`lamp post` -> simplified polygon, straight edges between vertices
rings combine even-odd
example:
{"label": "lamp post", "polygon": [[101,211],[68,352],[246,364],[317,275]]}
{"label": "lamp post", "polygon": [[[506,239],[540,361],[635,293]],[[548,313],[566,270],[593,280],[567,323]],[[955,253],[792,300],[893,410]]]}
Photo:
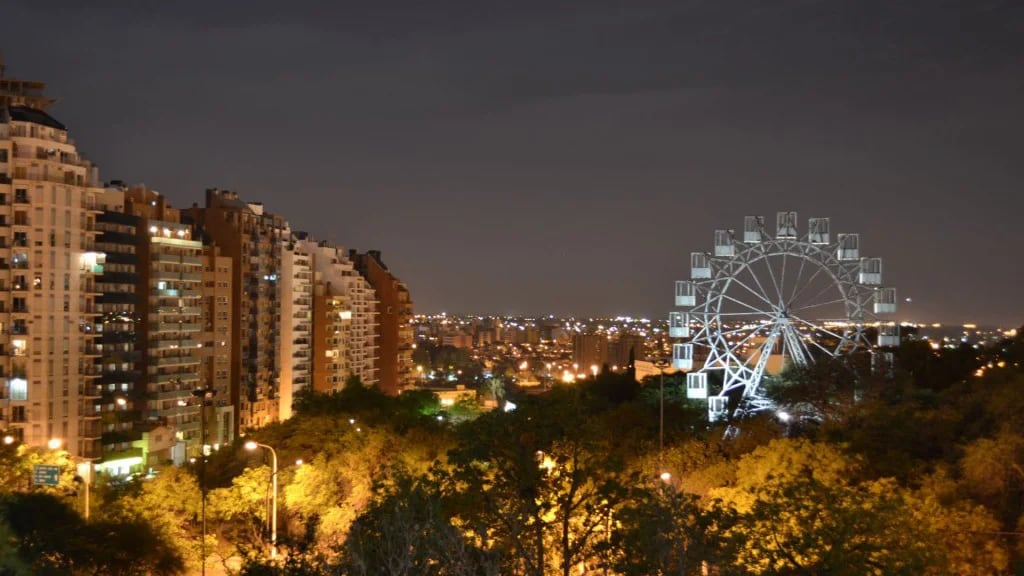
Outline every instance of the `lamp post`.
{"label": "lamp post", "polygon": [[269,445],[250,440],[245,443],[245,448],[250,451],[254,451],[258,448],[263,448],[270,451],[272,458],[272,495],[271,518],[271,558],[276,557],[277,551],[277,511],[278,473],[278,461],[276,451]]}
{"label": "lamp post", "polygon": [[200,401],[200,473],[202,538],[201,543],[201,574],[205,576],[206,558],[206,540],[207,530],[206,513],[207,491],[206,473],[207,455],[207,445],[206,408],[211,405],[217,390],[207,387],[193,390],[192,395]]}
{"label": "lamp post", "polygon": [[[82,480],[84,485],[84,506],[83,517],[86,522],[90,517],[90,486],[92,481],[93,471],[93,464],[91,460],[77,457],[69,452],[65,451],[67,456],[75,466],[77,474]],[[47,443],[48,448],[55,451],[61,448],[64,442],[61,438],[51,438]],[[5,436],[3,440],[5,444],[11,444],[15,439],[11,436]],[[82,473],[82,465],[86,466],[86,473]],[[9,443],[8,438],[11,439]]]}
{"label": "lamp post", "polygon": [[670,479],[671,475],[663,469],[664,428],[664,379],[665,369],[670,366],[670,362],[664,358],[660,358],[653,364],[659,369],[659,439],[658,466],[660,470],[660,476],[662,480],[666,481]]}

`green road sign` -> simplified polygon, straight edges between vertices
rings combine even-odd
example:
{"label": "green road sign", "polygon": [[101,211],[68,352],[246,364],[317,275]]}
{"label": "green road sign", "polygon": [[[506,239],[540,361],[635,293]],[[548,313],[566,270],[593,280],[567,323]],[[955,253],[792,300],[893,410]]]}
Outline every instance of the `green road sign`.
{"label": "green road sign", "polygon": [[35,465],[33,469],[33,483],[36,485],[53,486],[57,486],[59,482],[60,472],[60,467],[55,465]]}

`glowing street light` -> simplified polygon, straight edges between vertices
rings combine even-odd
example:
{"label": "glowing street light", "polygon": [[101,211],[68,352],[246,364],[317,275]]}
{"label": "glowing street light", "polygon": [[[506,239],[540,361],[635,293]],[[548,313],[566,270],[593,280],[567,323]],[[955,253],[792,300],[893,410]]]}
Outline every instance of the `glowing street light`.
{"label": "glowing street light", "polygon": [[[76,465],[76,472],[82,479],[85,487],[84,494],[84,520],[88,521],[90,517],[90,486],[92,481],[93,469],[93,463],[89,460],[75,456],[67,452],[63,453]],[[64,442],[61,438],[51,438],[47,443],[48,448],[55,451],[61,448]],[[7,437],[5,437],[3,442],[7,443]]]}
{"label": "glowing street light", "polygon": [[3,438],[3,444],[6,445],[10,445],[14,443],[16,438],[12,435],[5,435]]}
{"label": "glowing street light", "polygon": [[263,448],[269,450],[272,456],[272,489],[271,532],[271,558],[276,557],[277,551],[276,545],[277,539],[277,513],[278,471],[278,463],[276,451],[271,446],[250,440],[245,443],[245,448],[250,451],[254,451],[258,448]]}

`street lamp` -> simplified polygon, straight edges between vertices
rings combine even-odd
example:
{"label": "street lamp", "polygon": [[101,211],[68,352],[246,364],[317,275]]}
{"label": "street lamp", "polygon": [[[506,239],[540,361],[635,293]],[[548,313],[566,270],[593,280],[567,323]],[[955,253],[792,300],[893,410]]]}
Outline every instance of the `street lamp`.
{"label": "street lamp", "polygon": [[[206,560],[206,538],[207,532],[206,513],[207,491],[206,473],[207,455],[207,431],[206,427],[207,413],[206,407],[212,406],[213,398],[216,394],[216,390],[208,387],[193,390],[191,395],[200,401],[200,459],[201,518],[202,528],[201,553],[201,574],[205,576]],[[188,405],[187,401],[179,400],[178,405],[183,407]]]}
{"label": "street lamp", "polygon": [[277,519],[278,463],[276,451],[271,446],[250,440],[245,443],[245,448],[250,451],[254,451],[258,448],[264,448],[270,451],[272,458],[272,497],[271,520],[271,558],[276,557],[277,549],[276,545],[277,541]]}
{"label": "street lamp", "polygon": [[[659,468],[663,467],[664,429],[664,379],[665,369],[670,366],[670,362],[664,358],[660,358],[654,362],[655,367],[659,369],[659,440],[658,463]],[[666,471],[662,470],[661,478],[665,481],[669,480],[672,476]]]}
{"label": "street lamp", "polygon": [[[84,510],[83,514],[84,520],[88,521],[90,517],[90,486],[92,481],[93,469],[93,465],[92,461],[87,459],[78,457],[65,451],[65,453],[75,466],[77,474],[82,480],[85,487],[84,492]],[[63,444],[63,440],[59,438],[51,438],[47,443],[48,448],[55,451],[61,448]],[[4,438],[5,445],[13,442],[13,438],[9,436]],[[11,442],[8,442],[8,438],[11,438]],[[83,464],[85,466],[83,474]]]}

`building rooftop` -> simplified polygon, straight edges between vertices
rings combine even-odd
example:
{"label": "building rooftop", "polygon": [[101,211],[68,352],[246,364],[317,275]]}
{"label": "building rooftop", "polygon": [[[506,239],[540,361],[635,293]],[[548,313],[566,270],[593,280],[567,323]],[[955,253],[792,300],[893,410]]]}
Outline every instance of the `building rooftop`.
{"label": "building rooftop", "polygon": [[61,123],[44,111],[24,106],[13,105],[9,107],[10,118],[15,121],[28,122],[42,125],[61,130],[66,130],[66,126]]}

